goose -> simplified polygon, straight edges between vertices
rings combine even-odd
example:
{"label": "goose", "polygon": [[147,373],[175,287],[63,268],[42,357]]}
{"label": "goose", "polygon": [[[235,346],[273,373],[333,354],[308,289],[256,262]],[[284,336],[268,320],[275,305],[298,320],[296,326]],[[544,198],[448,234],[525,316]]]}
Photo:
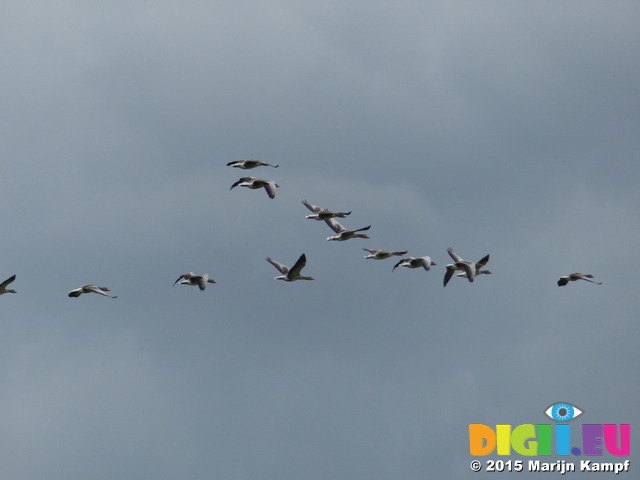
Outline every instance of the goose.
{"label": "goose", "polygon": [[231,186],[230,191],[237,186],[247,187],[251,189],[258,189],[264,187],[268,195],[271,199],[275,198],[276,192],[276,187],[281,187],[274,182],[270,180],[258,179],[254,177],[242,177],[236,182]]}
{"label": "goose", "polygon": [[356,232],[365,231],[370,229],[371,225],[366,227],[354,230],[348,230],[343,227],[340,223],[336,221],[332,218],[325,220],[325,221],[336,234],[327,238],[328,241],[344,241],[353,238],[364,238],[369,239],[369,235],[356,233]]}
{"label": "goose", "polygon": [[326,209],[321,208],[310,204],[305,200],[301,202],[310,210],[315,214],[306,216],[307,219],[314,219],[320,221],[336,217],[345,218],[352,213],[351,211],[346,213],[342,212],[332,212]]}
{"label": "goose", "polygon": [[270,166],[276,168],[280,165],[271,165],[270,163],[259,160],[238,160],[227,163],[227,166],[231,166],[235,168],[247,169],[251,169],[255,168],[259,166]]}
{"label": "goose", "polygon": [[117,296],[111,296],[104,292],[110,291],[109,288],[103,287],[98,287],[93,284],[87,284],[80,287],[69,292],[68,297],[78,297],[85,293],[95,293],[112,298],[117,298]]}
{"label": "goose", "polygon": [[10,284],[16,279],[16,275],[15,274],[0,284],[0,295],[7,293],[16,293],[18,292],[12,289],[7,289],[6,287]]}
{"label": "goose", "polygon": [[416,268],[423,267],[426,271],[430,270],[431,265],[436,265],[436,263],[432,261],[428,255],[423,257],[416,258],[412,257],[407,257],[402,259],[393,267],[392,272],[399,266],[411,268]]}
{"label": "goose", "polygon": [[379,260],[388,258],[392,256],[401,256],[407,253],[409,251],[399,252],[394,252],[374,249],[362,248],[366,251],[371,253],[363,258],[368,259],[374,259]]}
{"label": "goose", "polygon": [[306,255],[303,253],[299,258],[291,269],[284,265],[271,259],[269,256],[265,259],[280,271],[282,275],[273,278],[290,282],[298,280],[314,280],[314,278],[309,276],[304,276],[300,274],[301,270],[306,264]]}
{"label": "goose", "polygon": [[571,281],[576,281],[581,279],[596,284],[601,285],[601,282],[596,282],[590,279],[594,278],[594,276],[590,274],[574,273],[566,276],[561,276],[557,282],[558,286],[563,286],[567,285]]}
{"label": "goose", "polygon": [[448,252],[455,263],[446,265],[446,271],[444,279],[444,286],[446,286],[456,270],[464,270],[465,276],[463,277],[468,278],[469,282],[473,282],[476,275],[478,275],[481,269],[489,260],[489,255],[487,255],[478,262],[474,263],[463,259],[453,252],[451,248],[448,248]]}
{"label": "goose", "polygon": [[174,282],[173,287],[177,283],[185,285],[198,285],[201,291],[205,290],[207,283],[216,283],[214,279],[209,279],[207,274],[197,275],[191,272],[189,272],[182,275]]}

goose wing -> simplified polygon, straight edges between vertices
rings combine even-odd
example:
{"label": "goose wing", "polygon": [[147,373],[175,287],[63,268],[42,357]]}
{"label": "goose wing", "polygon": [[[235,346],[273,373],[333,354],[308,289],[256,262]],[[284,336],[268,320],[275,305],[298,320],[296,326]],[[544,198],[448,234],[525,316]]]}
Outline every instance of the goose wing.
{"label": "goose wing", "polygon": [[346,231],[346,229],[338,222],[332,218],[325,220],[325,223],[337,234],[339,234]]}
{"label": "goose wing", "polygon": [[457,269],[455,265],[451,264],[450,264],[446,266],[446,271],[444,279],[444,287],[445,287],[452,277],[454,273]]}
{"label": "goose wing", "polygon": [[431,266],[431,260],[429,256],[424,256],[426,257],[421,257],[417,259],[423,267],[425,270],[429,271]]}
{"label": "goose wing", "polygon": [[396,263],[392,269],[393,272],[398,266],[399,266],[406,262],[411,262],[409,261],[413,260],[413,257],[405,257],[407,258],[403,258]]}
{"label": "goose wing", "polygon": [[299,258],[294,265],[289,271],[287,275],[291,278],[292,277],[296,277],[300,275],[301,270],[306,264],[306,255],[303,253]]}
{"label": "goose wing", "polygon": [[315,213],[319,213],[323,211],[325,211],[321,208],[310,204],[305,200],[302,201],[303,205],[304,205],[311,211]]}
{"label": "goose wing", "polygon": [[276,186],[275,182],[269,180],[265,180],[264,183],[264,187],[270,199],[271,199],[275,198],[276,192]]}
{"label": "goose wing", "polygon": [[476,269],[479,270],[487,264],[489,260],[490,255],[489,254],[484,257],[478,262],[476,262]]}
{"label": "goose wing", "polygon": [[279,270],[283,275],[287,275],[289,271],[288,267],[280,263],[273,260],[269,257],[267,257],[266,260]]}
{"label": "goose wing", "polygon": [[456,254],[455,254],[451,248],[449,247],[447,250],[447,251],[451,257],[454,261],[455,262],[459,262],[463,259]]}
{"label": "goose wing", "polygon": [[16,279],[16,275],[14,273],[14,275],[10,277],[6,280],[0,284],[0,289],[3,289],[11,283]]}
{"label": "goose wing", "polygon": [[251,182],[257,179],[253,177],[243,177],[241,178],[231,186],[230,190],[243,183],[247,182]]}
{"label": "goose wing", "polygon": [[183,279],[188,280],[194,276],[194,274],[190,272],[187,273],[182,275],[174,282],[173,286],[181,280]]}

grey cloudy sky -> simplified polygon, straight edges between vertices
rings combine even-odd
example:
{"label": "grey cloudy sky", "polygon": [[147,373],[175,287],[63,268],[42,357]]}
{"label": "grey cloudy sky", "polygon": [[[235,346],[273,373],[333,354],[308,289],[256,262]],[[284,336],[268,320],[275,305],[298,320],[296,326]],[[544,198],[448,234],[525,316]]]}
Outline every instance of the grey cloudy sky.
{"label": "grey cloudy sky", "polygon": [[[0,5],[0,125],[3,244],[0,281],[15,273],[17,294],[0,296],[0,479],[426,479],[475,479],[492,474],[471,472],[467,424],[549,423],[541,412],[551,403],[566,400],[585,410],[584,423],[632,423],[632,470],[638,424],[638,279],[633,270],[640,231],[640,56],[640,8],[637,2],[551,1],[521,2],[378,2],[280,1],[10,2]],[[356,228],[371,224],[370,239],[328,243],[329,227],[306,219],[301,201],[352,213],[343,225]],[[280,184],[274,201],[262,191],[228,187],[245,173],[225,165],[228,161],[253,157],[281,165],[250,172]],[[490,253],[489,275],[442,285],[448,246],[470,261]],[[428,255],[437,263],[430,272],[392,268],[394,260],[364,260],[362,246]],[[266,256],[291,266],[304,251],[313,282],[280,283]],[[218,282],[204,291],[171,283],[183,272],[207,273]],[[109,286],[117,300],[90,295],[71,300],[66,293],[86,282]],[[579,282],[558,289],[557,277],[576,271],[594,274],[602,286]]]}

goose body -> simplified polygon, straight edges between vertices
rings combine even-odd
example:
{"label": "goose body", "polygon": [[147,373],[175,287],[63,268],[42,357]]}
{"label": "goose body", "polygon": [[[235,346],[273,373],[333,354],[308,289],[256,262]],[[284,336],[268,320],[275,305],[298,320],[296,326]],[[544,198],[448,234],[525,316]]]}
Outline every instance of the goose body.
{"label": "goose body", "polygon": [[13,275],[6,280],[0,284],[0,295],[7,293],[16,293],[18,292],[12,289],[7,289],[6,287],[10,284],[16,279],[16,275]]}
{"label": "goose body", "polygon": [[[448,248],[448,252],[455,263],[446,265],[446,271],[444,279],[444,285],[445,287],[457,269],[458,270],[463,270],[464,275],[460,275],[470,280],[468,281],[472,283],[475,277],[486,264],[489,260],[489,255],[484,256],[480,261],[476,263],[464,260],[453,252],[451,248]],[[488,271],[482,272],[487,273]]]}
{"label": "goose body", "polygon": [[197,275],[191,272],[182,275],[174,282],[173,287],[177,283],[184,285],[198,285],[201,291],[205,290],[207,283],[216,283],[215,280],[208,278],[208,274],[201,274]]}
{"label": "goose body", "polygon": [[257,189],[264,188],[268,195],[271,199],[275,198],[276,192],[276,187],[280,187],[275,182],[270,180],[258,179],[254,177],[242,177],[236,182],[231,186],[230,190],[238,186],[246,187],[252,189]]}
{"label": "goose body", "polygon": [[304,276],[300,274],[301,270],[306,264],[306,255],[303,253],[299,258],[291,269],[284,265],[271,259],[270,257],[267,257],[266,260],[279,270],[282,275],[273,278],[290,282],[298,280],[314,280],[314,277]]}
{"label": "goose body", "polygon": [[401,256],[407,253],[409,251],[399,252],[394,252],[374,249],[362,248],[366,251],[371,253],[363,258],[368,259],[373,259],[380,260],[388,258],[392,256]]}
{"label": "goose body", "polygon": [[255,168],[259,166],[270,166],[276,168],[280,165],[273,165],[267,162],[259,160],[238,160],[227,163],[227,166],[231,166],[235,168],[247,169],[251,169]]}
{"label": "goose body", "polygon": [[112,298],[117,298],[117,296],[111,296],[104,292],[107,292],[111,290],[106,287],[98,287],[93,284],[87,284],[80,287],[69,292],[68,296],[73,298],[74,297],[78,297],[83,294],[88,293],[95,293]]}
{"label": "goose body", "polygon": [[586,281],[600,285],[602,283],[591,280],[594,276],[590,274],[573,273],[566,276],[561,276],[557,282],[558,286],[563,286],[567,285],[571,281],[576,281],[581,279]]}
{"label": "goose body", "polygon": [[393,271],[399,266],[410,268],[417,268],[421,267],[428,271],[430,270],[431,265],[436,265],[436,263],[432,261],[429,256],[415,258],[413,257],[407,257],[402,259],[397,263],[394,266],[392,270]]}
{"label": "goose body", "polygon": [[310,211],[315,212],[311,215],[307,215],[306,218],[309,219],[314,219],[320,221],[324,221],[336,217],[345,218],[352,212],[332,212],[326,209],[321,208],[310,204],[305,200],[301,201]]}
{"label": "goose body", "polygon": [[364,238],[369,239],[370,237],[365,234],[357,233],[357,232],[369,230],[371,225],[366,227],[354,230],[348,230],[343,227],[340,223],[336,221],[332,218],[325,220],[328,226],[337,234],[326,239],[329,241],[344,241],[353,238]]}

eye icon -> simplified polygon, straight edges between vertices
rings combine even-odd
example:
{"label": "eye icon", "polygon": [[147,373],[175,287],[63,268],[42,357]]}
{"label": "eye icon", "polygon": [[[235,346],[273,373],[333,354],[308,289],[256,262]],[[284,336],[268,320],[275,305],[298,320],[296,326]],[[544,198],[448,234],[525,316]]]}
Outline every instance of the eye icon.
{"label": "eye icon", "polygon": [[564,402],[560,403],[550,405],[544,412],[548,417],[557,422],[567,422],[573,420],[585,412],[574,405]]}

